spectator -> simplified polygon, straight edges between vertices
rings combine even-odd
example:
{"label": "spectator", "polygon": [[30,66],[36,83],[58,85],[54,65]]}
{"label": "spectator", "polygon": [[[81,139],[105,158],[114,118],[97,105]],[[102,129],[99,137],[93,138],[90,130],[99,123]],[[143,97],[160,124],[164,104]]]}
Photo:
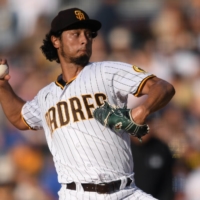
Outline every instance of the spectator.
{"label": "spectator", "polygon": [[[144,137],[142,144],[133,136],[131,140],[132,144],[132,152],[134,159],[135,181],[137,186],[154,197],[160,200],[172,200],[174,195],[172,187],[173,183],[173,161],[172,154],[168,146],[158,139],[152,135],[154,130],[150,129],[150,133]],[[150,127],[151,127],[150,121],[149,123]]]}

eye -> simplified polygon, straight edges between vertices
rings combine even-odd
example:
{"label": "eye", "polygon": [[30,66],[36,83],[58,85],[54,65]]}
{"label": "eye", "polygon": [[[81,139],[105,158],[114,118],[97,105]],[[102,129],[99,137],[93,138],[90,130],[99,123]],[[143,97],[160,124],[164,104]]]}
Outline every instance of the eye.
{"label": "eye", "polygon": [[87,32],[86,35],[88,38],[92,38],[92,32]]}
{"label": "eye", "polygon": [[77,32],[71,32],[71,36],[76,37],[80,36],[79,35],[79,33]]}
{"label": "eye", "polygon": [[78,37],[79,35],[79,33],[78,32],[75,32],[74,31],[73,36]]}

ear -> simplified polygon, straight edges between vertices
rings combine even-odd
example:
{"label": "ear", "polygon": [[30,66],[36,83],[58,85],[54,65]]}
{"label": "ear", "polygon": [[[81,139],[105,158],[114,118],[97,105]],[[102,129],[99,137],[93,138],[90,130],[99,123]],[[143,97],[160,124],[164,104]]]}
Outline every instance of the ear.
{"label": "ear", "polygon": [[59,48],[60,46],[60,39],[59,38],[52,35],[51,37],[51,41],[53,45],[55,48]]}

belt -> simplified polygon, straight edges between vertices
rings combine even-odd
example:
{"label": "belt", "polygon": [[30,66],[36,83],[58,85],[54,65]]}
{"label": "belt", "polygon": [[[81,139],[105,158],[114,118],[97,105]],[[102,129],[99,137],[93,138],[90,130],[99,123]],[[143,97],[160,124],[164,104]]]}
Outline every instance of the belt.
{"label": "belt", "polygon": [[[102,194],[111,193],[119,190],[121,185],[121,180],[116,180],[118,181],[115,181],[107,183],[94,184],[88,183],[83,183],[81,184],[84,190],[85,191],[92,192],[96,192]],[[70,183],[65,185],[67,185],[67,189],[74,190],[76,190],[76,183],[74,182]],[[128,185],[129,187],[132,182],[133,181],[129,178],[127,178],[126,188]]]}

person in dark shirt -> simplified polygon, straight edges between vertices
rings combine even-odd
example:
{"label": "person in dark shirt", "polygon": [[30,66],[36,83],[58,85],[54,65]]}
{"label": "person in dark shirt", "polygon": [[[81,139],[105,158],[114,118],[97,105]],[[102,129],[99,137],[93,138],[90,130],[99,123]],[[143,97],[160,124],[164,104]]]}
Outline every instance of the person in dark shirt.
{"label": "person in dark shirt", "polygon": [[160,200],[172,200],[174,195],[173,192],[173,186],[172,188],[173,182],[173,160],[171,152],[167,145],[152,135],[154,134],[152,133],[146,135],[143,139],[142,144],[134,137],[131,138],[131,144],[132,152],[134,159],[135,182],[137,186],[154,197]]}

